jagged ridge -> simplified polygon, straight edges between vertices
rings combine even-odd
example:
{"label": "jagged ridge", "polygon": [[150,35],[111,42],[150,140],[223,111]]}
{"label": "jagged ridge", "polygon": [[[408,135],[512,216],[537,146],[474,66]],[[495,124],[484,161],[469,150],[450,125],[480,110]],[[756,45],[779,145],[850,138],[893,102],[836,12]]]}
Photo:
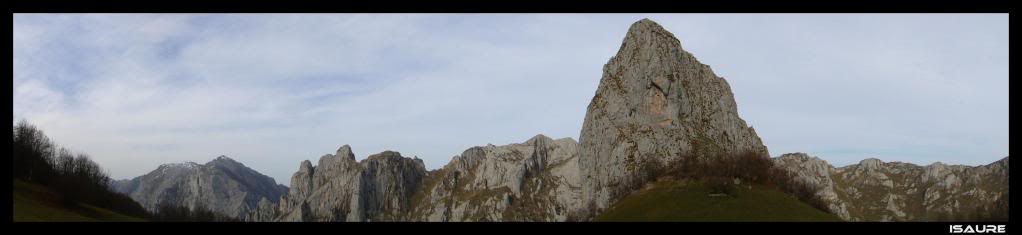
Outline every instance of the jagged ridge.
{"label": "jagged ridge", "polygon": [[[775,165],[795,174],[796,178],[817,187],[817,194],[827,203],[830,210],[844,220],[855,221],[927,221],[950,220],[1006,219],[1008,204],[1009,170],[1008,157],[987,165],[971,167],[960,165],[946,165],[939,162],[924,166],[898,162],[883,162],[876,158],[865,159],[856,164],[837,168],[818,158],[802,153],[790,153],[774,158]],[[997,218],[1002,215],[1006,218]]]}
{"label": "jagged ridge", "polygon": [[278,206],[264,205],[251,218],[262,221],[564,221],[578,204],[577,142],[569,138],[554,140],[539,134],[524,143],[501,146],[490,145],[470,148],[442,168],[427,172],[420,159],[403,157],[397,152],[388,151],[373,155],[360,162],[356,161],[349,145],[342,146],[334,155],[323,155],[316,167],[304,160],[292,178],[292,189],[289,194],[282,197]]}

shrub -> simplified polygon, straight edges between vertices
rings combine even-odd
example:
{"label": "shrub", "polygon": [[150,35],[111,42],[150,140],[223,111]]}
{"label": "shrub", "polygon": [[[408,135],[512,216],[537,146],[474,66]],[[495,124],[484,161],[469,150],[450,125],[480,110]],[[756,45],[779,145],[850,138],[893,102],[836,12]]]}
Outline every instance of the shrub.
{"label": "shrub", "polygon": [[739,179],[743,182],[775,186],[783,192],[813,207],[829,213],[831,213],[825,201],[816,194],[818,188],[800,180],[792,173],[774,166],[773,161],[767,156],[752,152],[746,152],[734,155],[702,156],[681,156],[679,161],[673,164],[667,174],[682,178],[700,181],[710,187],[712,193],[719,193],[734,195],[736,186],[732,183],[732,179]]}
{"label": "shrub", "polygon": [[817,209],[830,213],[831,211],[824,200],[820,196],[816,194],[818,187],[797,179],[795,173],[777,168],[772,168],[770,171],[770,181],[777,186],[783,192],[794,197],[799,200]]}
{"label": "shrub", "polygon": [[705,185],[709,186],[711,194],[722,194],[730,196],[736,196],[736,188],[731,179],[722,177],[711,177],[703,180]]}

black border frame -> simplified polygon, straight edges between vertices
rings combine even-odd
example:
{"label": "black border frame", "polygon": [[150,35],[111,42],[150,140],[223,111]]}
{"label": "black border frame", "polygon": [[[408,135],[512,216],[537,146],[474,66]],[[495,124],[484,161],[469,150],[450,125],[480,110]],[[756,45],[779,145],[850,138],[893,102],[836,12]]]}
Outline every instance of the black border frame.
{"label": "black border frame", "polygon": [[[16,1],[8,10],[12,15],[16,13],[282,13],[520,13],[770,13],[1006,13],[1011,14],[1010,1],[925,0],[891,1],[865,0],[858,1],[798,0],[764,1],[621,1],[592,1],[574,0],[550,2],[529,0],[513,1],[422,0],[416,1],[308,1],[220,0],[196,1],[189,0],[169,1],[120,0],[98,1],[72,0],[38,0],[34,1]],[[10,220],[17,232],[110,232],[130,234],[216,232],[239,233],[243,232],[266,233],[311,233],[310,229],[331,233],[371,232],[375,233],[407,230],[413,233],[462,233],[483,234],[496,232],[503,233],[547,233],[557,229],[559,233],[589,232],[593,233],[660,234],[698,234],[723,232],[828,234],[835,233],[883,233],[948,234],[950,225],[960,224],[973,225],[1006,224],[1008,233],[1014,229],[1009,222],[990,223],[970,222],[964,223],[944,222],[665,222],[618,223],[614,222],[504,223],[426,223],[400,222],[352,223],[66,223],[14,223]]]}

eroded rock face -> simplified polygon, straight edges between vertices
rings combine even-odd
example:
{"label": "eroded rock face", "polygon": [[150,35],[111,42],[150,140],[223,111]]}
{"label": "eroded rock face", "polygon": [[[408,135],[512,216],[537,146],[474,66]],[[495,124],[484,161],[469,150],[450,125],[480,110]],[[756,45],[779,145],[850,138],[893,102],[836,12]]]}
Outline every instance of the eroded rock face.
{"label": "eroded rock face", "polygon": [[149,210],[153,210],[162,203],[167,203],[192,208],[203,207],[222,214],[245,220],[252,219],[248,217],[255,209],[264,204],[273,204],[288,191],[287,187],[278,184],[270,177],[261,174],[225,156],[221,156],[203,165],[192,162],[167,164],[160,166],[155,170],[145,175],[128,180],[115,182],[113,187],[116,191],[126,194]]}
{"label": "eroded rock face", "polygon": [[417,206],[409,219],[419,221],[564,221],[570,219],[571,213],[581,206],[577,161],[578,153],[578,143],[569,138],[554,140],[542,135],[538,135],[523,143],[500,146],[489,145],[484,147],[474,147],[453,158],[451,162],[441,169],[431,172],[420,194],[416,196]]}
{"label": "eroded rock face", "polygon": [[303,161],[292,178],[292,189],[287,195],[282,197],[277,207],[261,208],[256,217],[264,221],[375,221],[398,220],[410,210],[410,197],[418,188],[426,174],[424,164],[420,159],[402,157],[399,152],[387,151],[372,155],[360,162],[356,161],[350,147],[344,144],[335,154],[322,156],[317,166],[313,167],[309,161]]}
{"label": "eroded rock face", "polygon": [[768,157],[767,150],[753,129],[738,116],[736,104],[727,81],[715,75],[709,66],[702,64],[691,54],[683,50],[678,39],[653,21],[644,19],[631,26],[618,52],[604,67],[604,72],[599,87],[588,108],[580,138],[580,155],[579,162],[583,185],[583,196],[591,215],[605,208],[622,195],[639,186],[650,176],[644,175],[653,167],[669,165],[683,157],[704,158],[751,152]]}
{"label": "eroded rock face", "polygon": [[303,161],[292,178],[292,188],[276,207],[270,205],[262,206],[251,217],[258,221],[564,221],[581,205],[579,194],[580,190],[577,163],[578,143],[569,138],[555,140],[539,135],[523,143],[500,146],[471,147],[441,169],[426,172],[421,160],[401,157],[399,153],[389,151],[371,156],[358,163],[346,144],[336,154],[323,156],[316,167],[307,161]]}
{"label": "eroded rock face", "polygon": [[774,165],[779,168],[793,173],[796,179],[803,181],[813,186],[817,187],[817,195],[827,202],[830,212],[847,221],[850,217],[847,203],[839,198],[835,190],[836,186],[831,176],[835,174],[836,169],[824,160],[802,153],[789,153],[773,159]]}
{"label": "eroded rock face", "polygon": [[817,187],[817,194],[821,196],[833,213],[846,220],[853,221],[927,221],[950,220],[974,220],[978,218],[987,218],[1005,211],[1008,205],[1009,170],[1007,157],[987,165],[973,167],[958,165],[949,166],[939,162],[926,166],[919,166],[907,163],[895,162],[886,163],[876,159],[866,159],[857,164],[836,168],[817,158],[801,153],[789,153],[773,159],[775,165],[796,174],[798,179]]}

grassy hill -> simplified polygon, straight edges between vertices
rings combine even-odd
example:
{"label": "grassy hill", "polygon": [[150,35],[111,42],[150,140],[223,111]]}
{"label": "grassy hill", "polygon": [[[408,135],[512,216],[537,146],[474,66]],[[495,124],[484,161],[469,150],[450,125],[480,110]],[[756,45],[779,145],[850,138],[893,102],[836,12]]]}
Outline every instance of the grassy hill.
{"label": "grassy hill", "polygon": [[597,217],[595,221],[841,221],[838,217],[812,207],[782,192],[771,186],[756,185],[740,185],[731,196],[711,195],[711,188],[701,183],[685,182],[673,180],[661,180],[650,184],[641,190],[623,198]]}
{"label": "grassy hill", "polygon": [[109,210],[86,204],[79,203],[76,207],[70,208],[66,207],[61,203],[60,196],[51,190],[39,185],[26,182],[19,180],[15,180],[13,194],[13,208],[14,212],[13,219],[16,222],[45,221],[144,221],[144,219],[125,215]]}

